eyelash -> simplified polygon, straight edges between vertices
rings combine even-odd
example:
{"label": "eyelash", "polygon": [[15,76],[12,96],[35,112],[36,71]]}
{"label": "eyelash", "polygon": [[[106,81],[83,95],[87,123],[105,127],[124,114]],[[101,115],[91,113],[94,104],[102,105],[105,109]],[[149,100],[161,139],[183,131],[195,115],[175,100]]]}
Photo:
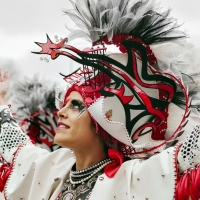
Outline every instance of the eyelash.
{"label": "eyelash", "polygon": [[79,110],[80,111],[84,109],[85,107],[82,103],[82,102],[77,100],[73,100],[72,99],[71,104],[68,108],[69,108],[73,110]]}

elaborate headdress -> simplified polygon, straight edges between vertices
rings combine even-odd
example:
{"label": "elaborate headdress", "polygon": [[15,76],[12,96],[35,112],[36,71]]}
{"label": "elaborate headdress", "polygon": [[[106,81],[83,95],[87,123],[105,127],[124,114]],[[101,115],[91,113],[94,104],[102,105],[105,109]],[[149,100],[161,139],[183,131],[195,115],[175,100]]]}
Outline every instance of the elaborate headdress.
{"label": "elaborate headdress", "polygon": [[[177,23],[175,19],[169,16],[170,11],[162,12],[158,3],[154,0],[77,0],[75,4],[72,0],[73,9],[64,12],[70,16],[77,26],[77,29],[70,29],[71,33],[68,37],[55,44],[47,36],[47,43],[37,43],[43,50],[38,54],[50,54],[52,59],[56,59],[60,55],[64,55],[83,65],[83,66],[73,73],[63,77],[71,85],[66,94],[66,96],[73,90],[79,91],[83,97],[84,101],[98,131],[109,145],[115,144],[113,148],[119,148],[124,154],[129,155],[144,152],[158,152],[167,146],[172,145],[183,132],[182,127],[186,124],[188,116],[190,112],[188,108],[190,104],[188,93],[182,82],[181,77],[177,77],[170,72],[173,63],[173,68],[179,67],[175,62],[167,63],[165,59],[159,59],[164,55],[157,57],[153,50],[157,51],[158,47],[164,48],[161,44],[170,43],[176,47],[182,45],[181,39],[186,37],[185,33],[179,31]],[[169,108],[171,102],[184,105],[184,111],[176,126],[172,126],[168,127],[168,110],[174,108]],[[66,43],[78,38],[84,38],[92,43],[93,47],[85,49],[81,51]],[[106,46],[113,44],[120,48],[121,53],[106,54]]]}
{"label": "elaborate headdress", "polygon": [[33,78],[24,77],[23,81],[16,83],[11,89],[11,93],[9,99],[13,104],[12,111],[15,116],[21,127],[24,131],[36,145],[46,149],[50,151],[53,151],[61,147],[54,143],[55,130],[57,126],[57,116],[55,104],[55,88],[57,84],[44,79],[38,77],[38,75],[34,75]]}

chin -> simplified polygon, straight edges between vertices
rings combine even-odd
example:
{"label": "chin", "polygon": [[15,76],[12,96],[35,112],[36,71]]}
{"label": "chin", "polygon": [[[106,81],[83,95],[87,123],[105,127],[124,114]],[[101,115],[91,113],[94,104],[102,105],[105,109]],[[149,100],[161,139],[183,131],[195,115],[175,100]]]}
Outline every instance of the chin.
{"label": "chin", "polygon": [[66,146],[66,137],[64,140],[63,137],[58,134],[56,134],[54,138],[54,143],[62,147],[69,148],[67,144]]}
{"label": "chin", "polygon": [[57,133],[54,138],[54,143],[56,143],[57,145],[64,146],[62,144],[63,142],[62,137],[60,137]]}

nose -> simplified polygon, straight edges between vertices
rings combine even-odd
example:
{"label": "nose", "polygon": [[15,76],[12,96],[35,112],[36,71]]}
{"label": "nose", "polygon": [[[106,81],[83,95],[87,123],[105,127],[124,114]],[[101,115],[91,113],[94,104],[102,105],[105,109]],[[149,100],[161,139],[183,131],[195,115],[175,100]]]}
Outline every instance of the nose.
{"label": "nose", "polygon": [[57,112],[57,116],[60,118],[67,118],[68,114],[67,113],[67,108],[66,110],[64,106],[63,108],[62,108]]}

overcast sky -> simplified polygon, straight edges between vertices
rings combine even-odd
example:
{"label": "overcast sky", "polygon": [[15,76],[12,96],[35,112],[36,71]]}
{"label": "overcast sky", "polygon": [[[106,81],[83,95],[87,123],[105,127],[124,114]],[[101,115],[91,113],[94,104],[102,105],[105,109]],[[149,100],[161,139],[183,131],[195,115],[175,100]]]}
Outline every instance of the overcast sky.
{"label": "overcast sky", "polygon": [[[41,49],[34,44],[34,41],[45,42],[46,40],[46,32],[53,39],[56,34],[59,38],[64,37],[69,33],[65,27],[65,24],[71,24],[69,20],[62,12],[63,9],[71,7],[70,2],[67,0],[0,0],[0,65],[4,67],[2,68],[17,69],[21,74],[30,76],[36,72],[40,72],[42,74],[47,76],[52,79],[60,79],[58,72],[68,73],[69,65],[74,65],[67,58],[61,57],[55,61],[51,61],[47,63],[44,61],[40,61],[40,56],[29,53],[32,51],[36,51]],[[191,37],[194,44],[199,47],[200,43],[200,21],[199,23],[200,15],[199,9],[200,7],[200,0],[162,0],[161,4],[165,8],[173,8],[172,16],[178,18],[180,23],[184,23],[183,28],[186,29]]]}

